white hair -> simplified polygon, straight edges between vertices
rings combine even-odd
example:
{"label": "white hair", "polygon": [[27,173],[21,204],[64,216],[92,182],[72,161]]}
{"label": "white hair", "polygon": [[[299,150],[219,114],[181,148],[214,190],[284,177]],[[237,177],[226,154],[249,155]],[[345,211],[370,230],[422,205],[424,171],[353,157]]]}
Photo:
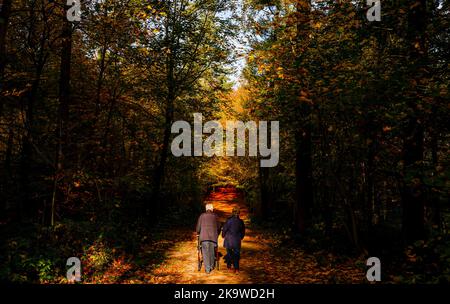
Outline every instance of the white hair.
{"label": "white hair", "polygon": [[213,204],[209,203],[207,205],[206,203],[205,209],[206,207],[206,211],[213,211],[214,207],[213,209]]}

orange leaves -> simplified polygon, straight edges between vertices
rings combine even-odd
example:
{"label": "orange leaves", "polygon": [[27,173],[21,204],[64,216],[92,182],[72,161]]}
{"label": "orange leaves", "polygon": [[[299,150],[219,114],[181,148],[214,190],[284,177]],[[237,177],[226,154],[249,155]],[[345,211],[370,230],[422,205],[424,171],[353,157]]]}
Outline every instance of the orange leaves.
{"label": "orange leaves", "polygon": [[314,23],[313,24],[313,28],[318,29],[320,29],[322,26],[322,22],[316,22]]}
{"label": "orange leaves", "polygon": [[313,104],[313,100],[309,98],[309,94],[306,92],[305,91],[301,91],[300,93],[299,100],[300,102],[309,104]]}

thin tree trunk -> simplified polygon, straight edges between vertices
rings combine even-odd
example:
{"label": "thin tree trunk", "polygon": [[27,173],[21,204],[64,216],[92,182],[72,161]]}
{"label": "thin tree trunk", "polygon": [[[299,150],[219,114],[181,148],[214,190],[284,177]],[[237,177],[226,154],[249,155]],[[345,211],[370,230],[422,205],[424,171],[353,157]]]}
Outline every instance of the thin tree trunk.
{"label": "thin tree trunk", "polygon": [[269,179],[269,175],[270,173],[269,168],[263,167],[258,166],[259,173],[260,191],[260,215],[263,220],[268,218],[269,214],[270,206],[270,191],[268,185]]}
{"label": "thin tree trunk", "polygon": [[166,163],[168,155],[170,137],[171,135],[171,125],[173,121],[173,116],[174,98],[173,94],[169,94],[167,99],[167,103],[165,117],[165,122],[163,144],[162,149],[160,155],[159,163],[157,167],[155,172],[154,183],[154,188],[152,196],[152,203],[155,203],[156,210],[152,210],[154,215],[155,214],[160,211],[161,205],[161,198],[160,196],[161,192],[161,188],[164,182],[165,168]]}
{"label": "thin tree trunk", "polygon": [[410,45],[409,52],[409,60],[411,68],[408,74],[412,76],[416,83],[410,90],[411,96],[408,96],[407,104],[410,113],[405,131],[403,148],[404,174],[405,181],[402,193],[403,215],[403,230],[406,241],[411,241],[423,238],[425,233],[424,224],[425,187],[422,179],[424,146],[424,131],[421,107],[421,98],[424,94],[419,87],[426,77],[426,66],[427,48],[425,35],[427,23],[427,0],[418,0],[414,6],[409,7],[407,39]]}
{"label": "thin tree trunk", "polygon": [[11,167],[12,153],[14,141],[14,137],[13,128],[10,126],[8,134],[7,146],[5,155],[4,170],[4,174],[1,175],[0,196],[1,204],[0,209],[1,217],[6,216],[7,202],[9,201],[11,188],[13,186],[12,177],[12,169]]}
{"label": "thin tree trunk", "polygon": [[[6,39],[7,33],[10,14],[11,12],[12,0],[3,0],[3,3],[1,7],[0,16],[0,94],[3,89],[4,81],[4,74],[6,62]],[[0,103],[0,116],[2,113],[3,107],[3,103]]]}
{"label": "thin tree trunk", "polygon": [[68,140],[67,127],[69,116],[70,94],[71,54],[72,56],[72,28],[71,24],[67,19],[66,14],[69,7],[66,4],[63,19],[62,39],[61,54],[60,75],[59,84],[59,103],[57,129],[57,145],[55,161],[56,167],[54,178],[53,190],[51,206],[50,226],[54,226],[55,220],[55,212],[59,181],[63,174],[64,166],[67,162]]}
{"label": "thin tree trunk", "polygon": [[[312,161],[311,118],[310,119],[311,108],[310,104],[304,103],[300,106],[298,115],[299,119],[299,123],[295,135],[295,141],[296,163],[295,167],[296,185],[296,223],[298,232],[302,234],[308,229],[311,222],[312,216],[311,212],[313,204]],[[310,24],[311,4],[310,0],[299,0],[296,7],[297,17],[297,35],[296,39],[297,43],[296,49],[297,63],[300,67],[302,59],[302,43],[307,44],[308,34],[310,30]],[[302,91],[308,92],[307,84],[304,79],[304,75],[298,72],[297,79]],[[304,122],[300,122],[303,118]]]}
{"label": "thin tree trunk", "polygon": [[[21,194],[21,199],[19,200],[18,213],[20,218],[22,217],[23,209],[26,208],[27,212],[30,216],[34,216],[38,208],[33,204],[30,198],[30,187],[29,189],[31,167],[33,155],[32,142],[34,134],[34,119],[35,105],[37,100],[43,71],[47,58],[44,48],[45,49],[46,35],[41,36],[39,53],[37,55],[37,63],[34,78],[32,82],[31,89],[26,99],[27,103],[25,107],[25,133],[22,140],[22,146],[19,175],[20,177],[19,182]],[[30,33],[31,36],[34,33]]]}
{"label": "thin tree trunk", "polygon": [[[104,38],[104,42],[102,46],[101,53],[101,59],[100,63],[98,79],[97,78],[96,97],[96,108],[95,117],[98,117],[100,110],[100,104],[101,92],[103,84],[104,77],[104,73],[106,69],[106,58],[105,60],[107,50],[108,48],[108,41],[106,35],[106,29],[105,27],[103,32]],[[103,15],[105,19],[108,17],[108,12],[106,7],[105,6]]]}
{"label": "thin tree trunk", "polygon": [[375,188],[375,178],[374,174],[375,170],[375,158],[377,151],[378,142],[377,135],[377,129],[378,127],[375,123],[373,118],[370,114],[366,119],[367,123],[366,130],[366,142],[368,142],[367,152],[367,161],[363,171],[364,177],[364,187],[366,195],[365,196],[365,212],[366,226],[367,232],[365,242],[369,243],[373,233],[374,217],[376,215],[375,196],[376,195]]}
{"label": "thin tree trunk", "polygon": [[[156,210],[152,210],[152,214],[156,215],[161,210],[161,188],[164,182],[166,161],[168,156],[169,144],[171,133],[171,127],[174,117],[174,108],[176,96],[175,93],[175,77],[174,73],[175,69],[175,60],[176,56],[175,41],[176,41],[173,27],[170,23],[171,17],[169,12],[168,21],[165,27],[166,37],[166,42],[169,50],[166,62],[167,70],[167,92],[165,114],[165,119],[162,149],[160,153],[159,162],[156,168],[154,178],[154,186],[150,204],[155,204]],[[149,204],[148,212],[150,212],[151,207]]]}
{"label": "thin tree trunk", "polygon": [[[439,199],[439,195],[432,190],[431,193],[432,223],[438,226],[438,231],[442,231],[441,208],[440,209]],[[432,135],[431,141],[432,159],[432,163],[435,169],[437,167],[439,163],[438,154],[438,134],[439,136],[436,126],[431,132],[431,137]]]}
{"label": "thin tree trunk", "polygon": [[307,127],[297,131],[296,138],[296,163],[295,167],[296,185],[297,215],[296,219],[297,224],[297,228],[300,233],[304,233],[311,223],[311,211],[313,203],[313,194],[312,171],[312,159],[311,150],[312,146],[310,129]]}

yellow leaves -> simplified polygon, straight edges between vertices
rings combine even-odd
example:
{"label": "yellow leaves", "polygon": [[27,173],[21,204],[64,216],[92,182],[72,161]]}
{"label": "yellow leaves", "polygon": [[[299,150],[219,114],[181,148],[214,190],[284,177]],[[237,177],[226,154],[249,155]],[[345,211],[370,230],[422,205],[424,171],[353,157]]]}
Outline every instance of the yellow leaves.
{"label": "yellow leaves", "polygon": [[283,79],[285,79],[284,70],[282,67],[278,67],[277,70],[277,74],[278,78]]}
{"label": "yellow leaves", "polygon": [[139,52],[146,56],[148,56],[150,53],[148,49],[146,48],[141,48],[140,47]]}

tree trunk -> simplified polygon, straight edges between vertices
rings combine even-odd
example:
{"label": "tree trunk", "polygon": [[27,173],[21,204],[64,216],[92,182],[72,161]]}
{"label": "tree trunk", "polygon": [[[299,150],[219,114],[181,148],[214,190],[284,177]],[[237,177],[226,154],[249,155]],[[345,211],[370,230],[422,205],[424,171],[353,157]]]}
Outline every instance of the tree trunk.
{"label": "tree trunk", "polygon": [[7,144],[6,153],[5,151],[4,172],[0,176],[0,183],[1,181],[0,188],[0,214],[1,212],[0,218],[2,220],[7,218],[6,212],[7,208],[7,203],[11,197],[10,194],[14,184],[12,180],[12,170],[11,166],[14,137],[13,128],[9,127]]}
{"label": "tree trunk", "polygon": [[424,131],[422,125],[417,119],[412,117],[409,121],[405,134],[404,148],[404,166],[405,184],[402,193],[403,215],[403,231],[407,241],[411,241],[423,238],[424,236],[424,188],[421,173],[423,158],[423,135]]}
{"label": "tree trunk", "polygon": [[311,150],[312,146],[311,137],[311,133],[309,127],[305,127],[298,131],[297,130],[296,139],[296,165],[295,170],[296,182],[297,218],[297,228],[300,233],[304,233],[310,225],[311,219],[311,211],[313,204],[313,194],[312,171],[312,159]]}
{"label": "tree trunk", "polygon": [[98,79],[97,78],[96,93],[96,103],[95,101],[96,106],[95,113],[95,117],[98,118],[99,112],[100,114],[101,104],[101,92],[103,84],[104,74],[106,67],[105,63],[105,59],[107,48],[106,42],[102,47],[101,54],[101,59],[100,63]]}
{"label": "tree trunk", "polygon": [[258,166],[259,173],[260,191],[260,215],[263,220],[267,219],[269,215],[271,197],[270,196],[270,191],[268,186],[269,180],[269,175],[270,173],[269,168],[263,167]]}
{"label": "tree trunk", "polygon": [[[3,3],[1,7],[0,16],[0,92],[2,91],[4,83],[4,73],[6,62],[6,39],[9,20],[10,14],[11,12],[12,0],[3,0]],[[0,103],[0,114],[2,113],[3,103]]]}
{"label": "tree trunk", "polygon": [[365,118],[366,122],[365,131],[365,135],[367,146],[366,154],[367,160],[364,164],[363,173],[364,183],[363,187],[364,191],[363,195],[365,203],[365,212],[364,216],[365,220],[366,231],[364,243],[369,244],[373,234],[373,226],[377,224],[374,220],[377,219],[376,207],[375,199],[376,195],[375,186],[375,159],[378,148],[378,144],[377,131],[379,128],[373,116],[369,113]]}
{"label": "tree trunk", "polygon": [[[103,86],[104,75],[106,68],[106,58],[105,60],[107,50],[108,48],[108,40],[106,34],[106,30],[105,28],[103,32],[104,38],[103,44],[101,50],[101,59],[99,69],[99,73],[96,86],[96,103],[95,116],[97,119],[100,112],[101,106],[100,102],[102,86]],[[106,19],[108,16],[108,12],[106,6],[103,13],[103,17]]]}
{"label": "tree trunk", "polygon": [[[161,188],[164,182],[166,161],[167,161],[169,147],[170,143],[169,143],[171,135],[171,127],[174,117],[174,109],[176,96],[175,92],[176,88],[175,83],[175,74],[176,46],[176,38],[174,32],[173,25],[170,24],[171,20],[169,12],[168,20],[165,27],[166,39],[166,43],[169,50],[166,60],[166,73],[167,92],[165,114],[165,118],[163,140],[163,145],[160,153],[159,162],[156,168],[154,178],[154,186],[151,200],[147,212],[156,215],[160,210],[162,206],[161,203]],[[152,206],[150,204],[154,204],[155,210],[150,211]]]}
{"label": "tree trunk", "polygon": [[51,207],[50,225],[53,226],[55,222],[55,212],[59,181],[63,175],[63,171],[66,163],[67,163],[68,141],[67,126],[69,118],[70,92],[71,57],[72,53],[72,26],[66,17],[67,11],[69,7],[66,4],[63,19],[61,55],[60,69],[59,90],[59,102],[57,128],[57,146],[55,160],[55,173],[53,187],[53,191]]}
{"label": "tree trunk", "polygon": [[[309,228],[312,216],[311,211],[313,203],[312,174],[312,150],[310,113],[311,111],[311,105],[304,102],[300,105],[298,116],[299,123],[296,131],[295,138],[296,163],[295,167],[296,185],[296,223],[298,232],[303,233]],[[297,65],[301,67],[302,55],[302,50],[308,42],[308,36],[310,29],[310,24],[311,4],[309,0],[299,0],[296,7],[297,17],[297,35],[296,39],[297,43],[296,47]],[[307,83],[305,79],[307,75],[303,73],[297,73],[297,79],[302,91],[308,92]]]}
{"label": "tree trunk", "polygon": [[171,126],[173,121],[174,109],[174,94],[169,92],[169,97],[168,95],[167,101],[165,117],[165,121],[163,143],[162,149],[160,155],[159,163],[156,169],[154,179],[154,186],[151,203],[155,203],[156,210],[153,209],[151,213],[156,215],[160,210],[161,206],[162,208],[160,195],[161,193],[161,188],[164,182],[166,161],[168,156],[169,144],[171,133]]}
{"label": "tree trunk", "polygon": [[[20,194],[19,204],[17,208],[18,210],[19,219],[23,216],[24,207],[30,217],[33,217],[37,211],[37,206],[33,204],[29,194],[31,190],[29,187],[32,169],[31,166],[33,158],[33,148],[32,144],[34,133],[34,118],[35,106],[38,96],[43,71],[47,58],[45,51],[46,35],[41,35],[39,52],[37,55],[37,61],[36,68],[30,91],[28,92],[26,100],[27,104],[25,107],[25,133],[22,140],[22,146],[19,170],[19,180]],[[35,33],[31,32],[30,36]]]}
{"label": "tree trunk", "polygon": [[414,6],[409,7],[407,39],[410,45],[409,50],[409,57],[410,67],[409,74],[412,78],[414,83],[410,85],[410,90],[407,102],[407,106],[409,109],[409,115],[405,131],[403,149],[404,173],[405,182],[402,191],[403,217],[403,230],[406,241],[411,241],[423,238],[425,233],[424,226],[424,210],[425,192],[423,178],[424,131],[423,122],[423,117],[421,109],[421,98],[425,94],[419,87],[424,87],[423,82],[426,77],[427,48],[425,35],[427,23],[427,0],[420,0],[415,2]]}
{"label": "tree trunk", "polygon": [[[11,12],[12,0],[4,0],[1,8],[0,15],[0,96],[2,92],[4,84],[4,74],[6,63],[6,40],[9,18]],[[0,211],[6,216],[5,212],[7,205],[7,200],[10,198],[8,193],[11,185],[11,180],[12,176],[11,171],[11,159],[13,139],[13,132],[11,127],[9,132],[5,163],[5,175],[1,177],[5,179],[0,186],[6,189],[1,189],[2,195],[0,196],[0,200],[2,200],[1,207]],[[0,102],[0,118],[3,114],[4,102]]]}
{"label": "tree trunk", "polygon": [[[442,232],[442,227],[441,210],[439,202],[440,201],[439,194],[431,188],[430,201],[431,199],[432,219],[431,217],[432,224],[437,226],[439,231]],[[435,171],[439,164],[438,152],[439,150],[439,145],[438,141],[439,135],[439,128],[435,122],[435,124],[430,131],[431,135],[431,147],[432,163]],[[433,117],[437,117],[437,110],[434,108],[432,112],[434,114]]]}

